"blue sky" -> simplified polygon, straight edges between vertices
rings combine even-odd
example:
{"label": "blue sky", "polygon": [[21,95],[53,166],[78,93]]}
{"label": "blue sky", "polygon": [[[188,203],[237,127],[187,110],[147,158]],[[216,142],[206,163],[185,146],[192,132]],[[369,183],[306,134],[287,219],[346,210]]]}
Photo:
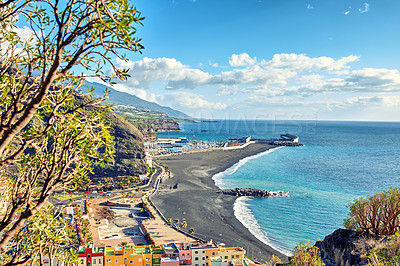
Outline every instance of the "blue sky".
{"label": "blue sky", "polygon": [[116,88],[185,112],[192,116],[202,118],[308,119],[331,120],[357,120],[400,121],[400,0],[376,0],[372,1],[346,0],[182,0],[139,0],[134,3],[146,18],[138,33],[145,48],[142,55],[136,54],[129,55],[130,62],[118,62],[119,66],[131,68],[131,78],[126,82],[118,84]]}

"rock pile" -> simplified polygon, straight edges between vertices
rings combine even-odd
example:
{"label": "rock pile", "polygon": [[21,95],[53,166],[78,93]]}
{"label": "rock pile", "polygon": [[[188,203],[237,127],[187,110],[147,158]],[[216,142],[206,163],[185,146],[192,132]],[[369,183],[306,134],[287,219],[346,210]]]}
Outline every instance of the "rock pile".
{"label": "rock pile", "polygon": [[274,145],[281,146],[304,146],[304,145],[298,142],[288,141],[281,141],[277,140],[273,142]]}
{"label": "rock pile", "polygon": [[256,189],[248,188],[234,188],[236,189],[232,189],[222,190],[223,195],[224,194],[236,196],[247,196],[263,198],[264,197],[289,197],[289,192],[283,191],[269,191]]}

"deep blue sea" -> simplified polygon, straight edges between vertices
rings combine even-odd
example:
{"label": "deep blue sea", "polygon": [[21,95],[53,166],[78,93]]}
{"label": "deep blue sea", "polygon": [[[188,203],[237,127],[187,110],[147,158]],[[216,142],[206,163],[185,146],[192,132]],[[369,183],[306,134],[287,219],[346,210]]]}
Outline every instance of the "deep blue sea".
{"label": "deep blue sea", "polygon": [[159,137],[185,137],[192,139],[214,141],[225,141],[229,138],[248,136],[255,138],[276,138],[287,132],[298,135],[305,147],[286,147],[277,149],[246,159],[215,177],[218,186],[222,188],[249,187],[268,190],[280,190],[289,191],[290,198],[241,198],[236,201],[234,208],[236,217],[255,235],[261,240],[286,253],[290,253],[298,242],[309,240],[313,242],[329,234],[338,228],[343,227],[343,221],[348,213],[348,203],[358,197],[372,194],[390,187],[400,185],[400,123],[380,122],[333,122],[311,121],[237,121],[230,120],[220,122],[180,123],[181,131],[160,133]]}

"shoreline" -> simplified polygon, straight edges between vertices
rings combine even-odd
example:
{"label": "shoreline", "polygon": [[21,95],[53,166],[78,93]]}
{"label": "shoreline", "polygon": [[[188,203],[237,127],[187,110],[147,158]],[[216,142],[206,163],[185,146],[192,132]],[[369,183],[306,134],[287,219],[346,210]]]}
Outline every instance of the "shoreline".
{"label": "shoreline", "polygon": [[[291,256],[291,252],[280,247],[271,242],[268,238],[267,233],[263,231],[257,220],[251,211],[248,207],[248,201],[252,199],[246,195],[241,197],[237,197],[234,203],[233,207],[234,215],[257,239],[281,253],[287,256]],[[215,174],[212,178],[214,181],[216,186],[221,189],[228,189],[224,185],[223,180],[225,177],[235,173],[238,169],[244,165],[249,161],[273,152],[284,147],[278,146],[269,149],[263,152],[240,159],[239,162],[228,168],[222,172]]]}
{"label": "shoreline", "polygon": [[[247,252],[247,256],[261,262],[265,262],[273,254],[278,255],[284,262],[288,260],[285,254],[258,239],[236,216],[234,208],[237,197],[222,194],[214,179],[215,175],[222,174],[232,168],[238,168],[254,156],[262,156],[265,152],[269,152],[277,146],[258,143],[252,144],[242,149],[232,150],[219,150],[180,154],[156,158],[155,160],[168,166],[173,177],[164,180],[161,185],[166,187],[153,196],[153,201],[166,217],[174,219],[178,218],[181,222],[185,220],[188,225],[187,229],[194,227],[196,231],[195,235],[207,240],[224,243],[228,246],[236,246],[243,247]],[[178,188],[170,189],[174,186]]]}

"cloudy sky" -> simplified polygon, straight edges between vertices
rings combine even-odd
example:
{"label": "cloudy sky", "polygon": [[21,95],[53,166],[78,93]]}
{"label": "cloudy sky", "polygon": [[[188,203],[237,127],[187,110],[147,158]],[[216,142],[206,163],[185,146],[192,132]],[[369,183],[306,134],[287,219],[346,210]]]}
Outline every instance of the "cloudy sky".
{"label": "cloudy sky", "polygon": [[151,0],[136,0],[135,4],[145,17],[144,26],[138,31],[145,49],[142,55],[132,53],[128,62],[118,61],[119,66],[129,68],[131,77],[125,82],[118,84],[116,88],[200,118],[267,119],[359,120],[400,121],[400,0],[373,0],[369,1],[351,0]]}

